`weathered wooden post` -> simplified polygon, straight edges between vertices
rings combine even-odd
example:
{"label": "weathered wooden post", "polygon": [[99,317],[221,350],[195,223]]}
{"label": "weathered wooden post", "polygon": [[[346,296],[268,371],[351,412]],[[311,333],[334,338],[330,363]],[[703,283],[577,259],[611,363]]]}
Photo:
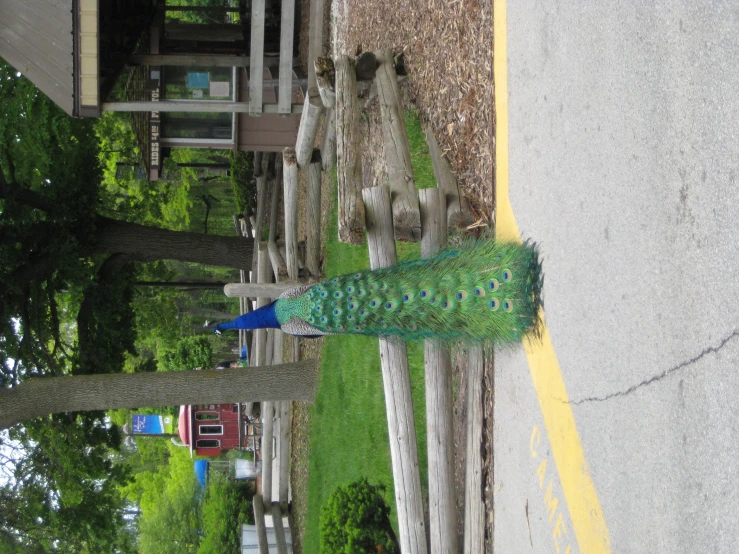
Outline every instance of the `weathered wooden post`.
{"label": "weathered wooden post", "polygon": [[283,154],[284,212],[285,210],[284,223],[286,250],[285,261],[287,265],[287,269],[289,278],[294,281],[298,281],[297,245],[298,241],[297,230],[297,219],[298,215],[297,204],[297,175],[298,169],[295,149],[289,147],[284,149]]}
{"label": "weathered wooden post", "polygon": [[341,56],[335,61],[336,71],[336,131],[338,198],[338,225],[339,239],[343,242],[356,245],[364,243],[364,223],[365,217],[361,191],[363,187],[360,143],[360,117],[356,78],[355,61],[347,56]]}
{"label": "weathered wooden post", "polygon": [[[379,344],[388,423],[389,436],[401,551],[405,554],[424,554],[428,553],[425,521],[421,488],[415,427],[406,346],[404,342],[379,338]],[[376,187],[362,190],[366,208],[366,222],[371,269],[393,266],[397,261],[392,230],[392,219],[389,192],[386,187]]]}
{"label": "weathered wooden post", "polygon": [[[428,470],[429,498],[429,529],[431,553],[457,554],[458,546],[455,488],[454,483],[452,378],[451,359],[448,348],[427,338],[424,343]],[[447,238],[445,197],[439,188],[429,188],[419,191],[422,228],[421,255],[425,258],[431,257],[446,246]]]}
{"label": "weathered wooden post", "polygon": [[400,105],[400,93],[391,49],[376,52],[377,60],[380,64],[377,70],[375,80],[381,112],[385,154],[389,186],[391,191],[394,232],[396,240],[409,241],[419,241],[421,237],[421,226],[419,205],[410,157],[409,143]]}
{"label": "weathered wooden post", "polygon": [[321,243],[320,239],[321,219],[321,157],[319,149],[314,149],[308,172],[306,218],[306,265],[312,276],[317,280],[320,274],[320,249]]}
{"label": "weathered wooden post", "polygon": [[310,163],[311,157],[316,136],[321,117],[325,110],[316,87],[313,87],[308,90],[299,126],[295,149],[297,162],[299,167],[304,168]]}

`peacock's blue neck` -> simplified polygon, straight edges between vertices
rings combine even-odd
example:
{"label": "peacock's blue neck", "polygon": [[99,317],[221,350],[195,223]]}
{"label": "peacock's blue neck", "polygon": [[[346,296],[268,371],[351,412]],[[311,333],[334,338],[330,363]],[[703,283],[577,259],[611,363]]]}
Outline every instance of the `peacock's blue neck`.
{"label": "peacock's blue neck", "polygon": [[230,322],[220,324],[215,327],[219,330],[235,329],[250,330],[268,328],[281,328],[275,312],[275,307],[277,300],[273,302],[254,311],[244,314]]}

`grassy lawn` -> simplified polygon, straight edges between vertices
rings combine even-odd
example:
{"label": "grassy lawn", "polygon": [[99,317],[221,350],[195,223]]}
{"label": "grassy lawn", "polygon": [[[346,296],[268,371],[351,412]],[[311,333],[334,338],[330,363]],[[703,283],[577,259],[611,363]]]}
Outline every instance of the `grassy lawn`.
{"label": "grassy lawn", "polygon": [[[356,336],[333,336],[325,339],[322,355],[320,382],[315,402],[310,409],[310,450],[308,492],[304,552],[319,552],[319,522],[321,507],[337,485],[344,485],[365,475],[372,484],[383,483],[387,488],[386,499],[393,511],[391,516],[397,533],[397,526],[384,395],[377,338]],[[339,275],[370,267],[367,247],[354,247],[339,242],[337,238],[336,189],[334,175],[332,182],[333,197],[326,242],[326,276]],[[425,495],[428,489],[427,478],[423,350],[423,344],[409,344],[409,357],[422,485]],[[397,243],[399,259],[418,256],[419,246],[415,244]]]}

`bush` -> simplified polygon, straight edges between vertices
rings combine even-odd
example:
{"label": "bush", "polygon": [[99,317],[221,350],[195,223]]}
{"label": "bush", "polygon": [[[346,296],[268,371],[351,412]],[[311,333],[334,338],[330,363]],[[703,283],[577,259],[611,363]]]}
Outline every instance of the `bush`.
{"label": "bush", "polygon": [[165,351],[162,358],[162,362],[168,371],[189,370],[199,367],[206,369],[213,367],[212,354],[212,347],[208,338],[204,336],[191,336],[181,339],[178,343],[175,351]]}
{"label": "bush", "polygon": [[400,552],[398,542],[389,520],[390,508],[382,496],[386,488],[382,485],[370,485],[366,478],[362,478],[344,487],[338,487],[329,498],[321,513],[321,553],[328,554],[387,553],[395,554]]}
{"label": "bush", "polygon": [[219,554],[229,552],[240,552],[241,526],[244,523],[254,524],[252,501],[254,491],[251,482],[245,481],[231,481],[218,472],[210,471],[205,496],[202,503],[202,537],[197,554]]}

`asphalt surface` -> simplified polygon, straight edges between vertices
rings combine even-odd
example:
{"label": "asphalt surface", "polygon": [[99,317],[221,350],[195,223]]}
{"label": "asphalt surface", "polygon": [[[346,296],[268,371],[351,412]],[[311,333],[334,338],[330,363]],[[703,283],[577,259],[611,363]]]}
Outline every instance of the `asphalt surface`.
{"label": "asphalt surface", "polygon": [[[540,243],[544,259],[546,321],[576,426],[575,435],[581,442],[586,464],[556,463],[542,412],[547,393],[533,388],[530,365],[520,346],[496,354],[495,411],[495,552],[733,553],[739,551],[739,164],[739,4],[735,2],[540,2],[524,0],[507,3],[507,34],[509,198],[521,234]],[[592,479],[607,530],[602,542],[585,540],[572,523],[584,510],[573,493],[564,493],[562,475],[579,471]]]}

